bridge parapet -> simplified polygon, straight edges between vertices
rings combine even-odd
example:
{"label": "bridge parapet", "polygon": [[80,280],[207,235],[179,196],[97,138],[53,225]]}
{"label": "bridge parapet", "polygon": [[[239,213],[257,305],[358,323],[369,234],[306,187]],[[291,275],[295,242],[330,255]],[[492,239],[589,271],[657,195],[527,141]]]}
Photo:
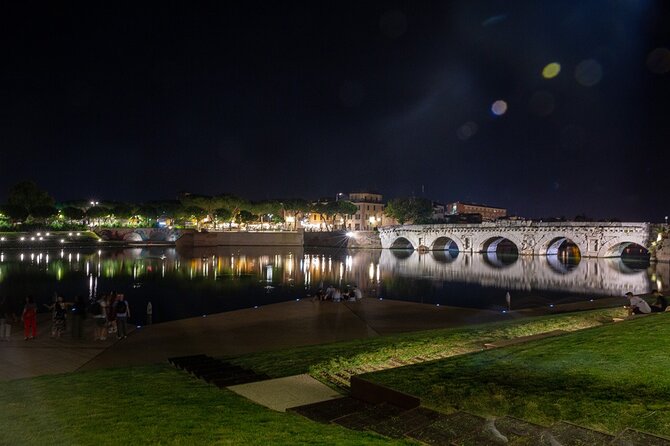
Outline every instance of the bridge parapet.
{"label": "bridge parapet", "polygon": [[513,243],[521,255],[547,255],[558,249],[559,245],[567,239],[574,243],[579,249],[583,257],[619,257],[625,248],[632,244],[637,244],[647,249],[651,249],[651,227],[650,223],[592,222],[561,222],[503,221],[501,222],[486,222],[479,224],[448,224],[391,226],[380,228],[379,233],[383,249],[404,248],[427,250],[443,250],[452,246],[463,252],[485,252],[494,248],[500,240],[507,239]]}

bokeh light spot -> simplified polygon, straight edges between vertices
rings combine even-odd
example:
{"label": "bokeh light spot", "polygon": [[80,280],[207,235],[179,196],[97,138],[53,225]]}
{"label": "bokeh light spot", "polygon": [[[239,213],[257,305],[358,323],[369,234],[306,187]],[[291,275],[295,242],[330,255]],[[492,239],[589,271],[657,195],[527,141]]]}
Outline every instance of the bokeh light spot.
{"label": "bokeh light spot", "polygon": [[648,69],[656,74],[662,74],[670,72],[670,51],[668,48],[660,47],[651,51],[648,56],[646,61]]}
{"label": "bokeh light spot", "polygon": [[491,109],[492,113],[497,116],[500,116],[506,113],[508,106],[507,108],[507,103],[503,100],[497,100],[492,104]]}
{"label": "bokeh light spot", "polygon": [[476,123],[472,121],[470,121],[460,126],[457,132],[458,138],[464,141],[469,139],[477,133],[478,127]]}
{"label": "bokeh light spot", "polygon": [[543,68],[542,72],[542,76],[546,79],[551,79],[555,77],[559,74],[561,69],[561,65],[559,63],[553,62],[548,64]]}
{"label": "bokeh light spot", "polygon": [[575,77],[578,83],[583,86],[590,87],[599,83],[602,78],[603,74],[602,68],[599,62],[593,59],[588,59],[580,62],[575,69]]}

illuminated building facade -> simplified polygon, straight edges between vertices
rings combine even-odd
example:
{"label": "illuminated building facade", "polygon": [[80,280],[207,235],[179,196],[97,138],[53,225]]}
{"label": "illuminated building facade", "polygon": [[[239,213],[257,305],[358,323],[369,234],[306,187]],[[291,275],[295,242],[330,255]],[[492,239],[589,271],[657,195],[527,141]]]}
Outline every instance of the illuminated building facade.
{"label": "illuminated building facade", "polygon": [[487,221],[493,221],[507,216],[507,209],[479,204],[459,202],[455,202],[447,204],[447,215],[470,214],[479,214],[482,216],[482,220]]}

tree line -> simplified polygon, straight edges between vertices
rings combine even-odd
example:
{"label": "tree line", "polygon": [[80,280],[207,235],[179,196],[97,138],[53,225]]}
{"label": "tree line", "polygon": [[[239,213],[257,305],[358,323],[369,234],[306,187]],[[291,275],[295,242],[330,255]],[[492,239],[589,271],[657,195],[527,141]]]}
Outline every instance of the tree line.
{"label": "tree line", "polygon": [[303,199],[276,199],[260,201],[253,201],[227,194],[211,196],[186,193],[180,194],[176,200],[158,200],[142,203],[78,200],[57,203],[49,193],[41,189],[32,180],[16,184],[9,191],[7,202],[0,206],[0,227],[9,228],[32,226],[50,226],[55,229],[85,226],[154,226],[160,218],[171,222],[171,226],[182,227],[189,224],[201,227],[208,227],[224,225],[260,223],[279,224],[294,223],[309,213],[318,213],[327,224],[334,226],[337,216],[352,215],[357,211],[357,207],[351,202],[344,200],[319,200],[310,202]]}

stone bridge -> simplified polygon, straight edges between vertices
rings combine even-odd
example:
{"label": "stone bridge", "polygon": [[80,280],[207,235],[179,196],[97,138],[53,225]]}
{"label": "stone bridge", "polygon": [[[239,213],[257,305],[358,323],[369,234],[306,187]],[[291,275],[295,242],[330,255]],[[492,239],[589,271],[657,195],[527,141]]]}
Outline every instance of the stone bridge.
{"label": "stone bridge", "polygon": [[[493,286],[509,290],[521,290],[525,291],[546,290],[581,294],[622,296],[626,292],[630,291],[636,294],[643,294],[658,286],[646,270],[637,270],[629,268],[620,258],[594,258],[582,259],[576,266],[569,268],[559,262],[552,261],[551,256],[546,258],[547,264],[527,256],[521,256],[513,264],[504,264],[498,261],[495,253],[476,254],[458,253],[453,254],[448,251],[434,251],[427,253],[387,250],[383,250],[379,260],[382,271],[393,276],[429,278],[435,280],[476,284],[484,287]],[[667,283],[667,275],[661,270],[654,269],[653,279],[662,278],[662,283]]]}
{"label": "stone bridge", "polygon": [[505,240],[514,244],[521,255],[546,255],[557,254],[561,245],[567,241],[574,243],[578,248],[582,257],[620,257],[623,251],[633,243],[649,250],[652,246],[652,225],[648,223],[559,222],[505,221],[503,222],[487,222],[479,224],[440,224],[391,226],[378,229],[383,249],[441,250],[454,249],[464,253],[483,252],[496,252],[499,244]]}

